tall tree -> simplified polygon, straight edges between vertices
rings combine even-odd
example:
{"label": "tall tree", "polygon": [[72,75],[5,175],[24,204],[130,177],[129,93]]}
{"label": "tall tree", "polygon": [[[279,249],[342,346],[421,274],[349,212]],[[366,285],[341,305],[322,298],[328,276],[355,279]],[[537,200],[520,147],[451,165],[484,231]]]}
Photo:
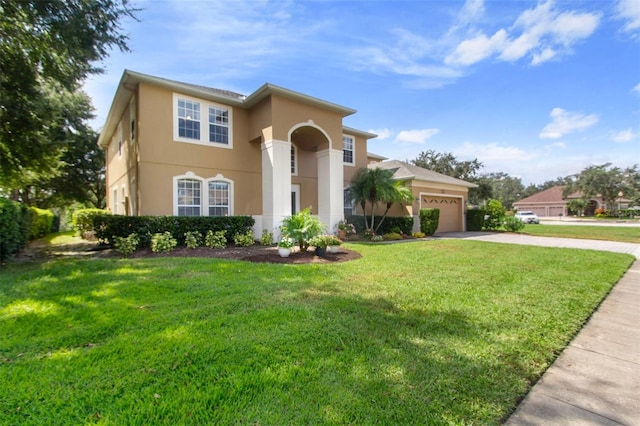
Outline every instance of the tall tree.
{"label": "tall tree", "polygon": [[607,163],[599,166],[591,166],[574,176],[571,184],[566,186],[564,190],[565,196],[574,192],[580,191],[585,199],[601,196],[606,206],[612,210],[616,210],[616,202],[622,195],[635,194],[638,190],[638,182],[640,182],[640,176],[638,176],[637,165],[624,170],[617,167],[612,167],[611,163]]}
{"label": "tall tree", "polygon": [[106,57],[111,48],[128,51],[127,36],[122,34],[120,23],[123,18],[132,16],[136,10],[130,7],[128,0],[81,0],[47,1],[1,0],[0,5],[0,162],[2,169],[0,184],[4,186],[24,177],[56,173],[57,161],[62,154],[59,146],[51,143],[49,132],[52,122],[59,113],[52,104],[48,91],[52,87],[74,93],[86,76],[102,71],[95,63]]}
{"label": "tall tree", "polygon": [[477,178],[477,174],[483,165],[476,159],[469,161],[459,161],[452,153],[439,153],[434,150],[428,150],[420,153],[417,158],[411,161],[414,165],[452,177],[472,182]]}
{"label": "tall tree", "polygon": [[520,199],[525,190],[520,178],[513,177],[503,172],[493,173],[486,175],[487,180],[491,183],[493,198],[501,202],[505,209],[513,209],[513,203]]}

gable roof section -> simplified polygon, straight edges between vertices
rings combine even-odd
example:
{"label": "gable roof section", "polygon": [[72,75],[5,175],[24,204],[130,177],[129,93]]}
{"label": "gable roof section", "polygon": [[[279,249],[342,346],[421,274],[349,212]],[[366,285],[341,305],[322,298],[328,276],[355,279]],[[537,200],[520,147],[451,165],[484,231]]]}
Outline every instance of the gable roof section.
{"label": "gable roof section", "polygon": [[[104,147],[109,143],[105,135],[112,135],[131,97],[131,91],[141,82],[152,84],[187,95],[246,109],[251,108],[265,98],[271,95],[277,95],[337,113],[343,117],[354,114],[356,110],[316,98],[268,83],[265,84],[248,96],[243,95],[230,91],[182,82],[149,75],[125,69],[119,83],[105,123],[99,137],[98,144]],[[377,136],[368,133],[350,129],[367,138],[371,138]]]}
{"label": "gable roof section", "polygon": [[542,191],[537,193],[533,195],[520,200],[514,203],[514,205],[520,204],[539,203],[561,203],[565,202],[565,198],[563,196],[563,186],[555,186]]}
{"label": "gable roof section", "polygon": [[455,178],[439,173],[417,166],[397,160],[390,160],[377,163],[369,164],[368,168],[381,168],[393,171],[393,178],[397,180],[416,180],[461,186],[469,188],[474,188],[478,185],[459,179]]}

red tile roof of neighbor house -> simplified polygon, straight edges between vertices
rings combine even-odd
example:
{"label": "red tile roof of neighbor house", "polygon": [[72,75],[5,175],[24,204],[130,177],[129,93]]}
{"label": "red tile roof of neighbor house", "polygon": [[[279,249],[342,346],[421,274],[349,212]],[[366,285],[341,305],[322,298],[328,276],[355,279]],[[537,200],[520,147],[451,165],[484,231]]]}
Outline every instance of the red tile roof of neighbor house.
{"label": "red tile roof of neighbor house", "polygon": [[547,203],[562,202],[564,201],[563,192],[564,186],[555,186],[518,201],[513,204],[530,203]]}
{"label": "red tile roof of neighbor house", "polygon": [[560,203],[565,202],[569,199],[580,198],[582,197],[582,193],[578,192],[573,193],[565,197],[563,195],[564,186],[555,186],[520,200],[513,204],[515,205],[517,204],[540,203]]}

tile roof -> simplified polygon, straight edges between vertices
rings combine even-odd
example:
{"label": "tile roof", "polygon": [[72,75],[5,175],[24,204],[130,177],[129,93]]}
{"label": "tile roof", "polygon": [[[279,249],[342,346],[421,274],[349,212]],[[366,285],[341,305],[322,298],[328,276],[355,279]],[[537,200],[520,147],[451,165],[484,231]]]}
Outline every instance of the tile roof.
{"label": "tile roof", "polygon": [[439,173],[417,166],[397,160],[389,160],[368,165],[369,168],[381,168],[394,171],[393,178],[399,180],[410,180],[415,179],[423,181],[442,183],[467,187],[468,188],[472,188],[477,187],[477,185],[460,179],[455,178]]}
{"label": "tile roof", "polygon": [[564,186],[555,186],[520,200],[513,204],[539,203],[551,203],[556,202],[561,203],[565,202],[563,195]]}

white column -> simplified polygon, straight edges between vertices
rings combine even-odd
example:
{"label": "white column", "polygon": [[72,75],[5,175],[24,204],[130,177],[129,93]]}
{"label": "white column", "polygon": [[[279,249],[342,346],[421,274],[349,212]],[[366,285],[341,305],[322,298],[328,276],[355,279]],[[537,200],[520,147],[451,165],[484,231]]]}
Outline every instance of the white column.
{"label": "white column", "polygon": [[262,191],[263,205],[262,224],[263,228],[273,232],[275,237],[279,237],[279,227],[284,217],[291,215],[291,163],[290,158],[291,145],[288,141],[270,140],[265,142],[261,145],[262,151]]}
{"label": "white column", "polygon": [[327,149],[316,153],[318,174],[318,215],[321,222],[326,226],[329,233],[333,233],[335,225],[342,219],[344,214],[343,195],[343,154],[341,150]]}

